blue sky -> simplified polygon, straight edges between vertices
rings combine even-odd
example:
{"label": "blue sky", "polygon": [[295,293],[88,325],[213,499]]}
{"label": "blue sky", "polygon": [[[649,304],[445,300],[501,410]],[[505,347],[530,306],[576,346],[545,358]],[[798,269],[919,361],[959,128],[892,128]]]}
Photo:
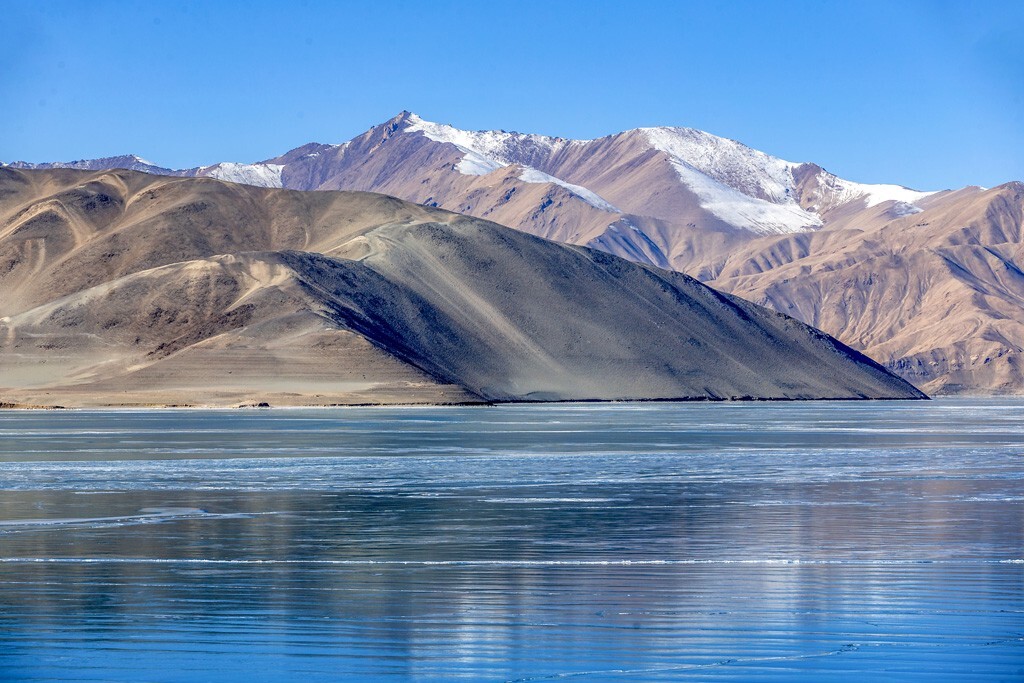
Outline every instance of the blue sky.
{"label": "blue sky", "polygon": [[1024,178],[1024,2],[597,2],[266,2],[22,2],[6,1],[0,32],[5,48],[0,63],[0,160],[46,161],[135,153],[166,166],[184,167],[224,160],[256,162],[309,141],[342,142],[407,108],[428,119],[472,129],[499,128],[587,139],[643,125],[680,125],[704,129],[793,161],[814,161],[848,179],[935,189]]}

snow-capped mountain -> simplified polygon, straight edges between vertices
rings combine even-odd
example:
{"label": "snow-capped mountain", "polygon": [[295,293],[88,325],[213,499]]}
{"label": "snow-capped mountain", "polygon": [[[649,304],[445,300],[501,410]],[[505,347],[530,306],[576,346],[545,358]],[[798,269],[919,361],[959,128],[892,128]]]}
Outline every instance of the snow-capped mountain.
{"label": "snow-capped mountain", "polygon": [[890,210],[905,215],[921,210],[916,204],[934,194],[891,185],[866,185],[843,180],[812,164],[789,162],[711,134],[688,128],[640,128],[593,140],[578,140],[502,131],[466,131],[404,112],[343,145],[312,143],[263,162],[248,164],[228,162],[182,170],[167,169],[133,156],[61,163],[11,165],[18,168],[122,168],[175,176],[205,176],[249,185],[306,190],[369,190],[488,219],[552,239],[593,246],[656,265],[683,268],[699,245],[741,242],[757,236],[800,233],[822,229],[832,216],[891,202]]}
{"label": "snow-capped mountain", "polygon": [[132,171],[0,170],[0,383],[5,401],[40,406],[58,396],[63,405],[239,404],[263,396],[276,404],[459,403],[591,400],[766,398],[924,398],[915,388],[816,330],[749,302],[733,301],[684,274],[650,269],[609,255],[544,240],[504,226],[371,193],[289,192],[194,178],[163,178]]}
{"label": "snow-capped mountain", "polygon": [[20,169],[44,169],[67,168],[79,170],[103,170],[115,168],[133,170],[161,175],[173,175],[181,173],[170,169],[158,166],[147,160],[135,155],[120,155],[116,156],[94,159],[65,162],[55,162],[33,163],[18,161],[7,164],[0,163],[0,165]]}
{"label": "snow-capped mountain", "polygon": [[221,180],[260,187],[281,188],[282,182],[281,175],[285,165],[265,163],[247,164],[228,162],[222,162],[217,164],[198,168],[193,175],[200,177],[211,177]]}
{"label": "snow-capped mountain", "polygon": [[178,170],[162,167],[135,155],[123,155],[98,159],[63,162],[29,163],[19,161],[0,165],[20,169],[45,169],[66,168],[82,170],[128,169],[158,175],[185,177],[209,177],[231,182],[261,187],[282,187],[281,177],[282,165],[265,163],[246,164],[230,162],[225,162],[183,170]]}
{"label": "snow-capped mountain", "polygon": [[210,177],[243,184],[301,190],[359,190],[376,192],[489,220],[553,240],[595,248],[641,263],[682,271],[716,287],[786,313],[834,335],[931,392],[983,391],[1024,393],[1024,278],[1024,185],[1011,183],[987,190],[973,186],[953,191],[921,192],[896,185],[855,183],[838,177],[815,164],[785,161],[733,141],[690,128],[640,128],[588,141],[503,131],[465,131],[405,112],[342,144],[311,143],[256,164],[224,163],[181,170],[167,169],[133,156],[53,164],[11,164],[20,168],[128,169],[166,175]]}

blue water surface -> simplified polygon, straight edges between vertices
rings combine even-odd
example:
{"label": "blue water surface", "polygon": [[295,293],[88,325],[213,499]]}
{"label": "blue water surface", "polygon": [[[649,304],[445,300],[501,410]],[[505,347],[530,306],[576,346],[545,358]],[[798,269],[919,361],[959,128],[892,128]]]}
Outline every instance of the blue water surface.
{"label": "blue water surface", "polygon": [[928,402],[891,402],[566,404],[471,407],[26,412],[0,410],[0,681],[95,681],[578,680],[1024,680],[1024,400],[953,399]]}

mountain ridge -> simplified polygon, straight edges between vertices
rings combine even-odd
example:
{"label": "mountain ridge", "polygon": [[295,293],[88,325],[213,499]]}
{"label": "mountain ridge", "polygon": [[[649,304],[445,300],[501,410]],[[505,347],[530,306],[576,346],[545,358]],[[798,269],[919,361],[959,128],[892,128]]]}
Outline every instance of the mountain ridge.
{"label": "mountain ridge", "polygon": [[635,263],[596,250],[549,241],[491,222],[365,192],[304,192],[253,187],[206,178],[168,178],[134,171],[26,170],[0,169],[0,289],[9,295],[0,300],[0,397],[5,403],[81,405],[269,402],[279,404],[674,399],[923,398],[921,393],[868,358],[796,320],[711,289],[685,275]]}
{"label": "mountain ridge", "polygon": [[[895,185],[855,183],[835,176],[816,164],[789,162],[731,140],[683,127],[638,128],[587,141],[503,131],[464,131],[404,112],[342,144],[310,143],[254,165],[220,164],[177,171],[152,167],[139,169],[173,175],[203,176],[304,190],[355,190],[381,192],[413,202],[490,220],[540,237],[599,249],[638,262],[687,273],[706,283],[817,325],[935,393],[1024,393],[1024,335],[1012,321],[1024,318],[1024,308],[986,264],[984,255],[946,257],[968,241],[1010,254],[1019,242],[1020,206],[1012,181],[991,189],[976,186],[925,193]],[[912,250],[925,252],[900,262],[911,271],[901,275],[897,266],[879,270],[874,265]],[[144,160],[128,156],[83,163],[140,165]],[[856,291],[862,304],[842,303],[849,288]],[[1007,268],[1024,268],[1024,262],[1010,255]],[[953,324],[940,325],[935,310]],[[886,287],[890,294],[869,292]]]}
{"label": "mountain ridge", "polygon": [[[463,155],[455,165],[466,175],[482,175],[508,165],[520,165],[529,170],[535,170],[572,185],[571,179],[548,171],[544,167],[566,170],[565,152],[570,148],[580,148],[592,144],[647,137],[647,149],[670,156],[673,162],[692,167],[712,180],[735,189],[754,199],[782,202],[790,189],[780,175],[795,169],[812,168],[840,187],[834,191],[843,197],[842,204],[866,197],[869,206],[894,198],[918,198],[930,194],[895,185],[867,185],[841,179],[815,164],[789,162],[758,151],[730,138],[725,138],[692,128],[663,126],[631,129],[588,140],[582,140],[506,131],[467,131],[427,121],[406,109],[391,119],[344,143],[334,144],[310,142],[277,156],[253,163],[225,162],[182,169],[162,167],[135,155],[126,155],[70,162],[31,163],[16,161],[4,165],[21,169],[72,168],[91,170],[118,168],[185,177],[209,177],[259,186],[292,189],[337,189],[279,173],[276,167],[319,156],[329,151],[342,152],[355,141],[370,136],[385,139],[395,133],[421,133],[433,141],[455,146]],[[737,155],[756,160],[763,166],[761,177],[749,173],[749,164],[736,163]],[[807,216],[808,226],[815,225],[814,217]]]}

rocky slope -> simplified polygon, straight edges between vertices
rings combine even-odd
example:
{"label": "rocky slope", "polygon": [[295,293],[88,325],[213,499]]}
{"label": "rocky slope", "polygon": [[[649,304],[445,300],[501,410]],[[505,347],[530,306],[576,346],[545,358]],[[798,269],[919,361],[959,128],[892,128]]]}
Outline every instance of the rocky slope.
{"label": "rocky slope", "polygon": [[728,253],[694,260],[690,268],[714,286],[786,313],[825,330],[875,358],[929,393],[1024,393],[1024,240],[1024,183],[1010,183],[993,189],[970,188],[921,201],[921,212],[900,216],[880,206],[876,213],[845,217],[820,232],[752,241]]}
{"label": "rocky slope", "polygon": [[894,185],[867,185],[844,180],[811,163],[787,162],[720,137],[687,128],[643,128],[585,141],[499,131],[465,131],[403,113],[348,142],[335,145],[312,143],[258,164],[221,164],[184,170],[163,169],[133,156],[71,163],[78,168],[126,167],[159,174],[214,177],[255,185],[311,190],[367,190],[487,219],[550,239],[595,248],[641,263],[677,270],[823,329],[932,393],[1024,393],[1021,369],[1023,305],[1010,275],[1024,267],[1019,258],[1022,208],[1018,184],[923,193]]}
{"label": "rocky slope", "polygon": [[558,244],[494,224],[376,194],[273,190],[203,179],[163,178],[131,171],[0,170],[0,395],[4,403],[52,404],[231,403],[262,401],[293,404],[659,398],[801,398],[920,397],[920,393],[855,351],[790,318],[715,291],[682,274],[640,265],[594,250]]}
{"label": "rocky slope", "polygon": [[488,219],[551,239],[627,252],[623,256],[642,254],[648,263],[679,268],[689,260],[688,242],[718,232],[717,242],[742,241],[756,235],[799,233],[819,228],[839,211],[872,207],[895,200],[912,212],[914,202],[933,194],[890,185],[865,185],[843,180],[812,164],[786,162],[730,140],[689,128],[640,128],[594,140],[575,140],[501,131],[466,131],[424,120],[411,112],[404,112],[343,144],[311,143],[257,164],[224,163],[181,170],[160,167],[136,156],[38,164],[14,162],[11,168],[129,169],[164,175],[215,178],[252,185],[303,190],[365,190],[389,194],[415,202]]}

